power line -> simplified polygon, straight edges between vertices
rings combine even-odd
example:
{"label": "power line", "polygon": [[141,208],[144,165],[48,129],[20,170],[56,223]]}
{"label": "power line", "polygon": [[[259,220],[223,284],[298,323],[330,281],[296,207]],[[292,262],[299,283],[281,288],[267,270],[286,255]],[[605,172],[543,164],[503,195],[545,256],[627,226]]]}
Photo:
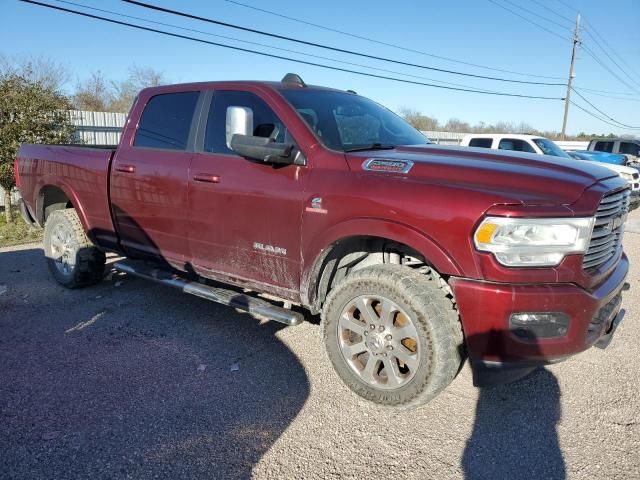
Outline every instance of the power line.
{"label": "power line", "polygon": [[628,92],[620,92],[604,90],[595,89],[584,87],[579,87],[579,89],[583,91],[587,91],[591,93],[598,93],[605,94],[620,95],[637,96],[637,94]]}
{"label": "power line", "polygon": [[[608,43],[598,32],[593,24],[586,19],[584,20],[588,27],[589,28],[584,29],[587,33],[609,59],[628,77],[634,82],[638,84],[636,79],[626,73],[625,69],[618,64],[608,53],[598,41],[595,37],[596,35],[620,61],[624,63],[625,61]],[[577,9],[568,3],[562,0],[555,0],[566,8],[574,12],[578,13]],[[599,61],[594,58],[604,68],[608,71],[613,74],[610,69],[606,67]],[[638,74],[627,64],[627,68],[633,72],[637,76]],[[531,0],[536,3],[541,4],[536,0]],[[566,18],[556,12],[556,14],[566,19]],[[544,8],[551,10],[548,6]],[[624,84],[629,87],[629,85],[621,81]],[[615,75],[614,75],[619,81],[620,79]],[[631,87],[632,91],[636,88]]]}
{"label": "power line", "polygon": [[571,89],[584,101],[594,109],[602,115],[608,119],[618,124],[623,127],[631,129],[640,129],[640,126],[631,126],[618,121],[607,114],[597,107],[581,94],[573,88]]}
{"label": "power line", "polygon": [[173,37],[234,50],[297,63],[338,71],[369,77],[404,83],[456,91],[501,96],[550,100],[563,100],[563,98],[555,97],[536,96],[501,92],[469,89],[445,86],[380,75],[348,69],[302,60],[244,48],[210,41],[203,39],[165,31],[130,23],[75,10],[31,0],[18,0],[18,1],[56,10],[120,25]]}
{"label": "power line", "polygon": [[591,32],[588,28],[586,32],[610,61],[618,68],[620,72],[621,72],[635,84],[640,85],[637,80],[626,71],[625,68],[620,65],[608,52]]}
{"label": "power line", "polygon": [[625,97],[621,97],[613,95],[609,95],[605,92],[606,93],[603,93],[599,91],[592,91],[589,89],[574,87],[575,88],[582,91],[589,91],[590,94],[598,96],[617,100],[626,101],[640,102],[640,99]]}
{"label": "power line", "polygon": [[[605,38],[600,35],[591,22],[585,20],[589,27],[589,32],[595,34],[609,49],[619,60],[623,62],[625,61],[605,39]],[[633,68],[630,64],[627,64],[627,68],[638,77],[638,73]]]}
{"label": "power line", "polygon": [[584,108],[573,101],[571,101],[571,104],[594,118],[595,118],[604,123],[606,123],[617,128],[621,128],[620,126],[603,119],[595,114]]}
{"label": "power line", "polygon": [[513,83],[533,85],[556,86],[564,86],[564,83],[537,82],[521,80],[509,79],[474,74],[444,69],[401,61],[340,48],[263,31],[230,23],[191,14],[141,2],[136,0],[120,0],[126,3],[133,4],[145,8],[161,12],[223,26],[239,30],[297,43],[338,52],[396,64],[457,75],[476,78]]}
{"label": "power line", "polygon": [[570,41],[569,37],[565,37],[530,19],[520,14],[506,6],[494,0],[488,0],[488,1],[501,8],[508,11],[514,15],[524,20],[553,35],[565,41]]}
{"label": "power line", "polygon": [[478,68],[523,76],[560,80],[563,78],[536,74],[519,72],[472,63],[438,55],[378,40],[364,36],[355,34],[298,18],[290,16],[273,11],[247,4],[234,0],[225,0],[226,2],[249,9],[260,12],[288,20],[350,37],[398,49],[404,51],[418,54],[437,59]]}
{"label": "power line", "polygon": [[556,16],[572,24],[574,23],[574,19],[572,19],[561,14],[541,2],[537,0],[530,0]]}
{"label": "power line", "polygon": [[435,82],[445,85],[449,85],[481,91],[491,92],[491,90],[481,89],[467,85],[444,81],[422,76],[405,73],[341,60],[329,57],[322,56],[265,44],[213,33],[191,28],[183,27],[168,23],[156,21],[140,17],[125,14],[73,2],[66,0],[54,0],[56,2],[75,6],[93,11],[97,11],[121,17],[177,29],[210,36],[258,46],[319,59],[327,60],[338,63],[399,75]]}
{"label": "power line", "polygon": [[636,88],[632,86],[619,76],[619,75],[603,62],[598,57],[590,48],[582,44],[582,47],[585,52],[604,69],[608,72],[628,88],[637,94],[640,94],[640,91],[636,90]]}
{"label": "power line", "polygon": [[514,7],[519,9],[557,26],[572,33],[572,30],[566,26],[553,20],[541,15],[538,13],[520,5],[516,4],[509,0],[501,0],[504,2],[513,6]]}

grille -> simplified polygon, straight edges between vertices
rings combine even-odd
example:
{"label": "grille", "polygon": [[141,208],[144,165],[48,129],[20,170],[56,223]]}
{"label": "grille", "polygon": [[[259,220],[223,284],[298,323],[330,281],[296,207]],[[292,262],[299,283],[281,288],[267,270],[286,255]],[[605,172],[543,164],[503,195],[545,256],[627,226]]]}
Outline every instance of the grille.
{"label": "grille", "polygon": [[586,269],[596,268],[604,263],[616,255],[621,247],[624,230],[624,222],[616,226],[614,220],[623,217],[626,221],[626,216],[629,210],[630,196],[630,191],[626,189],[624,190],[611,193],[604,196],[597,210],[595,217],[596,218],[592,235],[588,249],[583,258],[583,268]]}

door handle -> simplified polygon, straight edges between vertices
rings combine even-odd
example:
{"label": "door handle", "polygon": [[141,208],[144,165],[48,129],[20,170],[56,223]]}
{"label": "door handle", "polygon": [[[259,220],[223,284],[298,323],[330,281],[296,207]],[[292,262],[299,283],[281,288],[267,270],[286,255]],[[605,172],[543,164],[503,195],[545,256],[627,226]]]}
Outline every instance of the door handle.
{"label": "door handle", "polygon": [[135,166],[131,165],[117,165],[115,168],[117,171],[125,173],[135,173],[136,169]]}
{"label": "door handle", "polygon": [[219,183],[220,181],[220,177],[219,175],[211,174],[201,173],[199,174],[195,174],[193,178],[193,180],[198,182],[213,183]]}

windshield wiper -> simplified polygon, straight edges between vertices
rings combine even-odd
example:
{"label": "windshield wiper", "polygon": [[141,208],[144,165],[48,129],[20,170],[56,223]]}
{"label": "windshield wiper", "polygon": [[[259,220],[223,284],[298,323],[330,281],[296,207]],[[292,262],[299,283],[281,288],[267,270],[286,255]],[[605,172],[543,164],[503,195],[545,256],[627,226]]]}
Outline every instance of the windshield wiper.
{"label": "windshield wiper", "polygon": [[396,148],[396,145],[377,143],[373,143],[373,144],[345,149],[344,152],[353,152],[371,150],[387,150]]}

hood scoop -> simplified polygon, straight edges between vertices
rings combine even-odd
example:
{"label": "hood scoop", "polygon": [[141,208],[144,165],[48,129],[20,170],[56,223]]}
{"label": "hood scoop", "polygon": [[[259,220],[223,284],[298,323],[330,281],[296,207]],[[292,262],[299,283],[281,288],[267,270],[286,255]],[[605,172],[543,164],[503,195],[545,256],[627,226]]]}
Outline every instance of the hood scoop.
{"label": "hood scoop", "polygon": [[370,158],[363,162],[362,166],[363,170],[370,171],[392,173],[401,173],[405,174],[410,171],[414,164],[411,160],[394,159]]}

